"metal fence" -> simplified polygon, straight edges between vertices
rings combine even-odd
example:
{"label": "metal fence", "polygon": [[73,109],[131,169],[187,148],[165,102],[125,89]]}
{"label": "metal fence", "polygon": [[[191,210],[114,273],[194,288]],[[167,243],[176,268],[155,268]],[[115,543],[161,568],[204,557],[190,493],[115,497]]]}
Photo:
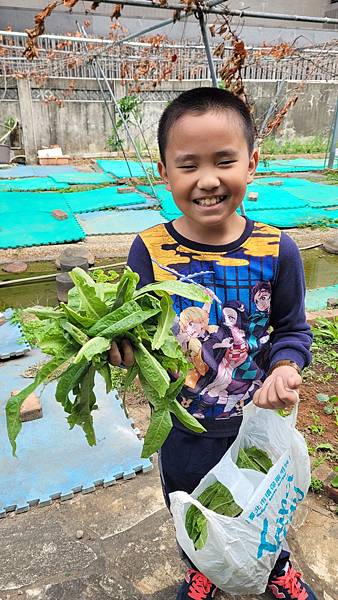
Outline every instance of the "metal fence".
{"label": "metal fence", "polygon": [[[46,35],[38,37],[39,57],[32,62],[27,61],[23,54],[27,36],[20,32],[8,32],[0,31],[0,76],[21,73],[31,73],[37,77],[44,76],[71,79],[95,79],[95,67],[92,60],[97,54],[106,77],[110,80],[166,80],[205,80],[210,78],[204,47],[200,45],[165,43],[153,47],[150,43],[132,42],[116,45],[110,40],[93,38],[89,39],[67,36]],[[242,73],[245,80],[287,81],[338,81],[338,41],[320,47],[308,49],[298,49],[291,55],[279,60],[268,54],[268,48],[249,48],[247,61]],[[222,58],[213,57],[217,75],[231,54],[231,47],[226,47]]]}

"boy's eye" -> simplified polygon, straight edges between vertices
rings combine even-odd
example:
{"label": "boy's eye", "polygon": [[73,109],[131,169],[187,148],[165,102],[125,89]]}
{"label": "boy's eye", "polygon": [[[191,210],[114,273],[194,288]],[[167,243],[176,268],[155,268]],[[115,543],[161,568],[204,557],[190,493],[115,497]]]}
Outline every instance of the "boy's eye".
{"label": "boy's eye", "polygon": [[184,169],[191,169],[195,168],[195,165],[183,165],[177,168]]}
{"label": "boy's eye", "polygon": [[236,161],[232,160],[225,160],[218,163],[220,165],[229,165],[234,163]]}

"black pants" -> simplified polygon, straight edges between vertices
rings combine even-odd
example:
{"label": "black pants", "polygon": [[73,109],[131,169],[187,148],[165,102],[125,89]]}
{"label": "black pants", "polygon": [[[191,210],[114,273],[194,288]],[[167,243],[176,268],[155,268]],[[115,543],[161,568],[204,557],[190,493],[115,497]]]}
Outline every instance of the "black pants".
{"label": "black pants", "polygon": [[[227,437],[211,438],[190,433],[173,427],[159,454],[159,466],[162,486],[165,502],[170,511],[169,493],[181,490],[190,494],[195,489],[202,479],[221,459],[237,437]],[[271,574],[272,577],[279,576],[291,554],[286,550],[282,550]],[[188,565],[195,568],[183,550],[179,547],[181,556]]]}

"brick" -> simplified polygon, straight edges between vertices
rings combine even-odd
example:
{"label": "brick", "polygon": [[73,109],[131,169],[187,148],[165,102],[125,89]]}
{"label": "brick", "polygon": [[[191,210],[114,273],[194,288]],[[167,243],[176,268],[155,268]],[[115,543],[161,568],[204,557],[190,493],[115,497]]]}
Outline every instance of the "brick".
{"label": "brick", "polygon": [[330,310],[325,309],[327,310],[322,310],[315,312],[307,312],[306,315],[307,321],[310,325],[314,325],[316,321],[319,317],[324,317],[329,319],[333,319],[334,317],[338,317],[338,309],[328,309]]}
{"label": "brick", "polygon": [[[41,403],[39,397],[33,392],[26,398],[22,405],[20,409],[20,420],[23,422],[35,420],[43,417]],[[20,391],[14,390],[10,393],[13,396],[17,395]]]}
{"label": "brick", "polygon": [[257,200],[259,195],[258,192],[249,192],[248,196],[248,200],[255,201]]}

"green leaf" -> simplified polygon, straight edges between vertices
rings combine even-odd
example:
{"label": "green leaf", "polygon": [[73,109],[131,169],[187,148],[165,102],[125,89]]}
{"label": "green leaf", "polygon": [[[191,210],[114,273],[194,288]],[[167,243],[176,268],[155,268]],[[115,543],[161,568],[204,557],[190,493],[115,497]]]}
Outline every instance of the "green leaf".
{"label": "green leaf", "polygon": [[88,361],[92,361],[93,357],[109,350],[111,346],[111,342],[105,338],[99,336],[89,339],[79,351],[74,360],[75,364],[81,362],[84,357]]}
{"label": "green leaf", "polygon": [[13,456],[16,452],[16,439],[21,429],[22,425],[20,418],[20,409],[22,404],[29,394],[31,393],[42,383],[53,378],[53,374],[58,371],[63,364],[67,364],[68,360],[66,362],[62,356],[62,358],[56,357],[41,367],[34,381],[28,386],[22,390],[15,396],[11,396],[8,401],[6,407],[7,432],[12,448]]}
{"label": "green leaf", "polygon": [[155,309],[147,311],[143,311],[135,301],[130,301],[114,311],[109,313],[98,321],[90,328],[88,332],[90,336],[94,336],[99,335],[112,338],[122,334],[142,323],[160,311],[160,309]]}
{"label": "green leaf", "polygon": [[168,374],[166,371],[156,359],[145,347],[141,342],[135,350],[135,359],[140,371],[150,386],[152,386],[161,397],[163,397],[170,384],[170,379]]}
{"label": "green leaf", "polygon": [[112,308],[114,310],[120,307],[125,303],[132,299],[138,283],[140,278],[138,274],[133,272],[129,267],[126,267],[118,285],[115,301]]}
{"label": "green leaf", "polygon": [[172,307],[172,300],[169,294],[165,293],[161,299],[160,303],[161,309],[161,313],[158,320],[158,326],[152,342],[152,349],[159,349],[167,339],[169,331],[171,330],[174,320],[176,314]]}
{"label": "green leaf", "polygon": [[77,312],[64,303],[59,303],[63,311],[68,318],[70,322],[76,325],[80,325],[86,329],[90,328],[95,323],[95,319],[87,316],[83,314]]}
{"label": "green leaf", "polygon": [[74,388],[81,380],[82,376],[88,368],[88,363],[84,361],[77,364],[70,365],[66,371],[62,375],[59,379],[57,384],[55,396],[56,400],[61,403],[61,404],[68,413],[71,412],[71,407],[69,399],[69,394]]}
{"label": "green leaf", "polygon": [[96,445],[96,440],[93,425],[93,419],[91,412],[95,407],[95,395],[93,391],[94,386],[95,366],[90,366],[79,385],[79,390],[74,403],[72,406],[72,411],[67,420],[71,429],[76,425],[80,425],[85,433],[86,438],[90,446]]}
{"label": "green leaf", "polygon": [[324,410],[324,413],[329,415],[334,413],[335,409],[334,408],[331,404],[329,404],[325,406],[323,410]]}
{"label": "green leaf", "polygon": [[172,427],[172,423],[169,411],[167,410],[154,410],[152,416],[151,421],[144,439],[144,443],[141,456],[143,458],[149,458],[153,454],[159,450],[168,436]]}
{"label": "green leaf", "polygon": [[244,468],[251,469],[267,473],[273,464],[267,453],[264,451],[255,447],[252,447],[244,449],[240,448],[238,458],[236,463],[239,468]]}
{"label": "green leaf", "polygon": [[150,284],[149,284],[136,291],[133,298],[137,298],[145,293],[154,292],[162,295],[163,292],[180,296],[182,296],[188,299],[205,303],[210,301],[210,296],[205,292],[203,288],[192,283],[190,284],[174,280],[167,280]]}
{"label": "green leaf", "polygon": [[324,443],[317,445],[315,449],[316,451],[320,450],[325,451],[330,451],[334,452],[334,447],[329,443]]}
{"label": "green leaf", "polygon": [[64,319],[63,318],[60,322],[62,328],[68,333],[81,347],[89,341],[89,337],[80,329],[76,326],[69,322]]}
{"label": "green leaf", "polygon": [[336,489],[337,487],[338,489],[338,475],[334,477],[331,482],[331,486]]}
{"label": "green leaf", "polygon": [[171,402],[169,408],[170,412],[172,412],[183,425],[192,431],[199,433],[205,432],[206,430],[195,418],[192,414],[190,414],[176,399]]}
{"label": "green leaf", "polygon": [[329,396],[326,394],[318,393],[316,396],[316,397],[318,401],[326,403],[329,399]]}
{"label": "green leaf", "polygon": [[109,364],[108,363],[104,363],[98,367],[98,371],[104,380],[106,385],[106,392],[107,394],[112,390],[113,384],[112,386],[111,368]]}
{"label": "green leaf", "polygon": [[96,284],[92,279],[85,271],[78,267],[75,267],[69,274],[77,289],[80,299],[82,309],[86,312],[87,316],[98,319],[107,314],[109,308],[98,296],[96,290]]}
{"label": "green leaf", "polygon": [[24,310],[24,313],[33,314],[39,318],[41,320],[50,319],[55,320],[61,318],[63,315],[61,311],[61,310],[55,308],[35,306],[35,307],[28,308]]}
{"label": "green leaf", "polygon": [[67,340],[60,329],[60,333],[55,333],[52,331],[46,331],[43,336],[41,336],[38,342],[39,348],[46,354],[55,356],[61,358],[66,358],[73,354],[75,355],[78,350],[78,344],[70,342]]}

